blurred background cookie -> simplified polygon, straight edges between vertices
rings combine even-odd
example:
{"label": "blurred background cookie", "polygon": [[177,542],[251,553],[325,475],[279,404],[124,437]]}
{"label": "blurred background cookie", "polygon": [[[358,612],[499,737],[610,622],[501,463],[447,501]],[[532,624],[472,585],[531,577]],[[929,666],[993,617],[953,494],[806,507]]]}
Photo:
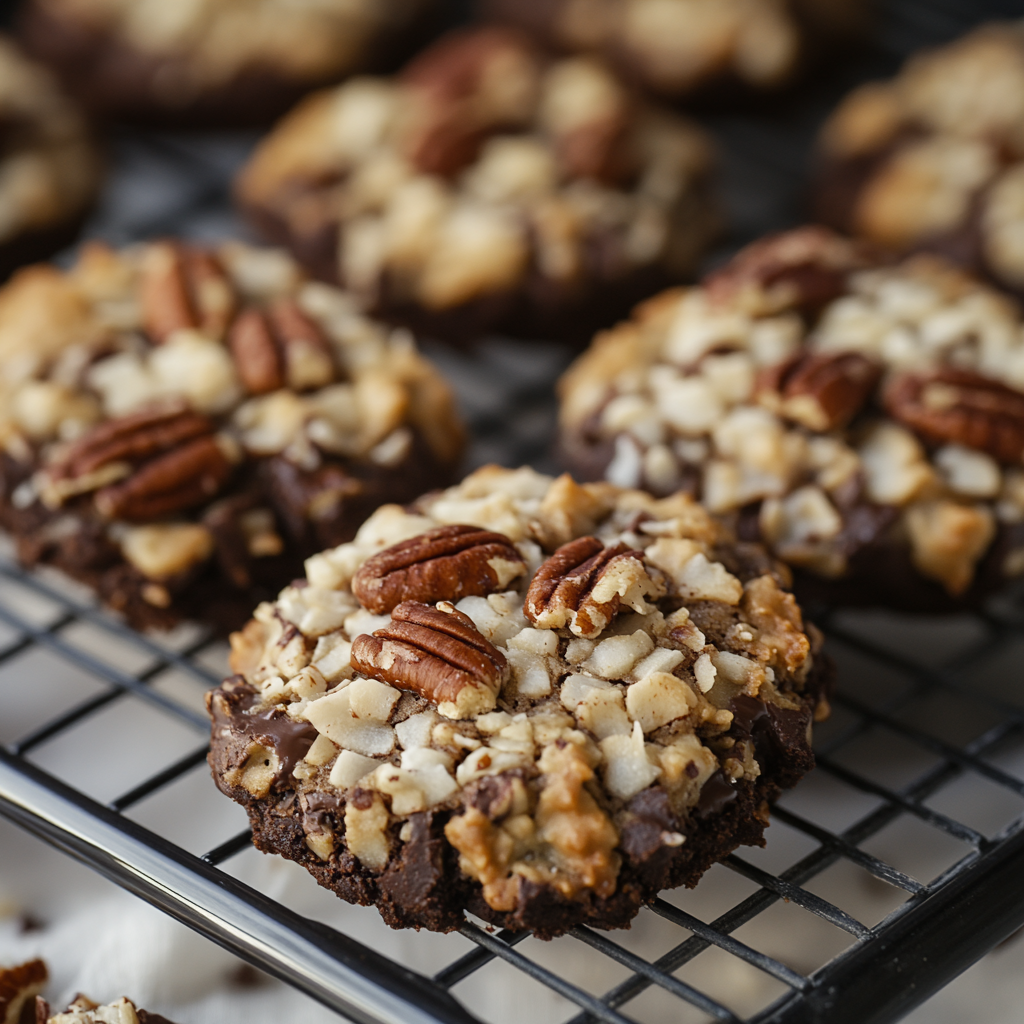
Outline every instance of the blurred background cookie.
{"label": "blurred background cookie", "polygon": [[710,97],[724,86],[756,91],[787,85],[820,47],[857,38],[863,33],[869,16],[870,0],[480,0],[479,9],[484,15],[528,29],[549,44],[568,51],[597,53],[612,61],[627,78],[667,97],[681,98],[699,93]]}
{"label": "blurred background cookie", "polygon": [[354,72],[385,66],[410,50],[430,27],[440,5],[437,0],[321,0],[315,3],[295,3],[290,0],[194,0],[190,3],[162,0],[27,0],[20,13],[21,36],[30,52],[49,63],[83,103],[98,114],[147,124],[168,123],[182,126],[262,124],[280,114],[308,89],[334,82]]}
{"label": "blurred background cookie", "polygon": [[740,536],[766,541],[775,554],[803,573],[803,591],[839,602],[886,604],[924,610],[966,605],[1024,572],[1024,332],[1016,305],[935,257],[920,256],[892,266],[873,262],[851,243],[820,228],[806,228],[754,243],[697,289],[669,291],[639,307],[633,320],[599,337],[561,381],[561,444],[566,463],[577,475],[668,494],[680,487],[696,494],[712,512],[733,515]]}
{"label": "blurred background cookie", "polygon": [[271,595],[299,572],[305,555],[350,538],[361,521],[382,503],[407,500],[452,478],[462,450],[462,430],[447,386],[404,331],[392,331],[357,314],[351,297],[325,285],[307,283],[287,255],[229,244],[214,250],[161,241],[116,251],[94,242],[67,273],[45,264],[23,270],[0,294],[0,523],[14,535],[24,564],[51,563],[89,584],[136,627],[166,626],[183,617],[205,618],[222,626],[242,622],[258,595]]}
{"label": "blurred background cookie", "polygon": [[987,24],[950,45],[912,57],[894,80],[864,84],[851,93],[826,123],[820,136],[815,212],[820,220],[894,251],[927,250],[942,253],[1018,293],[1024,295],[1024,22]]}
{"label": "blurred background cookie", "polygon": [[319,277],[339,280],[375,312],[446,340],[470,340],[490,330],[531,337],[584,339],[590,330],[611,322],[640,297],[691,272],[718,223],[710,192],[711,146],[705,134],[692,123],[640,100],[601,64],[587,57],[552,60],[512,29],[485,27],[454,32],[423,52],[396,78],[359,79],[305,100],[259,146],[237,181],[237,197],[245,212],[269,239],[286,244]]}
{"label": "blurred background cookie", "polygon": [[0,35],[0,280],[7,277],[17,266],[46,257],[73,241],[100,187],[101,158],[82,115],[45,68],[28,59],[12,41]]}

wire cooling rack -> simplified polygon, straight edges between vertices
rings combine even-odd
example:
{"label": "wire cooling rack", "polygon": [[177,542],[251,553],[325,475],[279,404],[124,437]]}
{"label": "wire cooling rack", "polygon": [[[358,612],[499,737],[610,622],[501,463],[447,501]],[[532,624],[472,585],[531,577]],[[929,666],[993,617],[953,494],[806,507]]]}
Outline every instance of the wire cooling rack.
{"label": "wire cooling rack", "polygon": [[[710,870],[696,890],[665,892],[627,932],[602,933],[584,927],[553,943],[481,927],[471,920],[454,936],[388,934],[371,910],[349,908],[320,890],[298,898],[253,881],[245,866],[257,856],[240,810],[214,791],[205,763],[208,726],[200,698],[223,675],[224,646],[193,627],[165,637],[141,637],[93,605],[86,593],[54,573],[26,573],[0,548],[0,813],[247,960],[358,1022],[591,1021],[878,1024],[898,1019],[1024,924],[1024,704],[1020,695],[1024,605],[1019,594],[976,614],[937,621],[815,610],[841,671],[832,719],[817,730],[818,768],[775,807],[766,849],[744,849]],[[721,144],[724,190],[734,232],[709,262],[754,236],[799,221],[808,149],[821,117],[853,82],[892,72],[910,50],[950,38],[984,16],[1018,14],[1018,0],[896,0],[884,5],[880,43],[766,113],[706,115]],[[112,139],[112,180],[87,233],[120,244],[163,233],[208,239],[245,233],[229,209],[229,179],[254,142],[254,135],[174,136],[135,132]],[[494,340],[468,356],[432,346],[429,351],[457,387],[473,433],[472,466],[492,460],[547,469],[555,414],[551,385],[572,354],[557,347]]]}

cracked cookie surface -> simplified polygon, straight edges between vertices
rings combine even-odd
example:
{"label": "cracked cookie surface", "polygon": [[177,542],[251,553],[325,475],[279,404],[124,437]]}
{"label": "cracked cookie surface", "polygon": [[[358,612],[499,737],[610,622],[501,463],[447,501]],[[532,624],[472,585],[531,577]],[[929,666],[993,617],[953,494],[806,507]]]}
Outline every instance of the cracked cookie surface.
{"label": "cracked cookie surface", "polygon": [[[742,843],[761,843],[770,801],[814,766],[809,740],[812,719],[827,714],[828,664],[813,626],[805,626],[781,567],[755,545],[739,544],[686,494],[657,499],[638,491],[486,466],[456,486],[406,506],[385,506],[366,521],[353,541],[308,559],[306,576],[260,607],[244,630],[232,636],[232,677],[207,697],[212,719],[211,767],[218,787],[248,810],[257,847],[295,860],[346,901],[376,905],[388,924],[448,931],[459,927],[467,910],[497,925],[555,936],[582,922],[621,928],[664,887],[695,883],[707,866]],[[463,542],[465,594],[433,566],[443,543]],[[399,574],[384,601],[372,591],[373,611],[360,604],[360,578],[369,564],[374,580],[387,565]],[[484,586],[488,561],[499,569]]]}
{"label": "cracked cookie surface", "polygon": [[211,250],[165,240],[117,251],[92,243],[67,273],[45,264],[25,269],[0,292],[0,524],[14,535],[24,564],[51,563],[89,584],[136,626],[166,626],[188,616],[210,619],[225,629],[240,625],[254,604],[297,574],[307,554],[351,537],[362,520],[382,502],[411,500],[426,489],[448,483],[461,453],[463,436],[450,390],[403,330],[391,330],[359,314],[350,295],[307,280],[285,253],[230,244]]}
{"label": "cracked cookie surface", "polygon": [[598,338],[561,381],[561,443],[564,460],[582,479],[601,478],[666,494],[682,486],[717,514],[732,517],[740,536],[761,540],[800,573],[797,590],[833,601],[888,604],[923,610],[969,605],[1024,572],[1024,330],[1017,305],[936,257],[920,256],[888,265],[824,228],[804,228],[755,242],[698,288],[667,292],[639,307],[632,320]]}
{"label": "cracked cookie surface", "polygon": [[490,331],[583,341],[588,331],[608,324],[646,293],[689,274],[718,226],[710,189],[711,145],[695,123],[643,100],[593,57],[552,58],[514,30],[491,26],[456,31],[426,49],[393,78],[362,78],[309,98],[285,118],[258,147],[236,182],[236,194],[251,220],[272,241],[287,245],[318,277],[344,282],[375,312],[445,340],[469,342]]}

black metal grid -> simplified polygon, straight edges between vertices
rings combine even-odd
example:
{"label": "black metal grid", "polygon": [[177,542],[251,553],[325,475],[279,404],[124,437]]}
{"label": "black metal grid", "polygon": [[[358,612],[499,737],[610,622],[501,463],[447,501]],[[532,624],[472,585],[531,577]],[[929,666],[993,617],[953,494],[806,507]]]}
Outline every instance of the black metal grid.
{"label": "black metal grid", "polygon": [[[475,946],[429,978],[402,967],[359,943],[277,904],[220,869],[250,845],[246,829],[197,857],[129,818],[134,807],[195,773],[205,774],[207,722],[193,699],[218,678],[195,659],[211,646],[203,634],[171,646],[142,637],[45,579],[4,563],[0,568],[0,680],[19,677],[10,667],[39,649],[72,663],[99,683],[97,691],[11,739],[0,754],[0,812],[245,958],[358,1021],[467,1021],[477,1019],[449,993],[497,957],[575,1005],[567,1021],[645,1021],[633,1002],[653,987],[715,1021],[866,1021],[895,1019],[1024,924],[1024,708],[979,680],[996,680],[1006,689],[1021,681],[997,666],[1015,661],[1024,647],[1024,604],[1010,601],[950,627],[975,634],[941,667],[894,653],[877,621],[864,616],[825,616],[835,654],[844,668],[832,725],[821,730],[818,776],[872,800],[871,808],[840,828],[810,818],[800,807],[798,788],[775,809],[775,829],[785,825],[809,842],[809,851],[776,872],[744,852],[723,862],[730,875],[754,884],[752,892],[709,921],[689,911],[670,893],[644,912],[672,925],[673,940],[651,959],[635,951],[630,934],[579,928],[538,957],[517,949],[526,934],[492,933],[468,920],[461,934]],[[39,765],[37,755],[114,706],[136,701],[182,723],[193,740],[122,792],[101,802]],[[736,934],[781,901],[846,933],[846,948],[808,973]],[[746,1018],[679,971],[712,946],[781,982],[784,994]],[[961,852],[931,876],[910,871],[871,851],[871,841],[906,817],[955,842]],[[855,865],[898,895],[894,909],[871,926],[817,891],[814,882],[838,862]],[[939,796],[958,780],[993,785],[1014,804],[996,828],[979,827],[944,811]],[[577,943],[625,968],[624,980],[594,992],[557,973],[558,946]],[[904,780],[871,777],[872,757],[854,749],[867,736],[877,744],[908,743],[930,763]],[[129,673],[96,650],[128,648],[144,666]],[[184,674],[195,691],[171,694],[153,683],[169,672]],[[927,705],[940,697],[955,703],[958,713],[927,717]],[[101,757],[112,764],[119,756],[113,744]],[[881,699],[870,682],[882,678]]]}
{"label": "black metal grid", "polygon": [[[1011,598],[974,616],[921,626],[882,616],[819,613],[842,671],[833,719],[818,731],[819,769],[775,808],[767,853],[744,850],[713,870],[694,894],[717,893],[706,905],[669,892],[641,914],[636,931],[605,934],[583,927],[553,944],[465,923],[463,951],[433,973],[414,972],[342,932],[303,916],[238,880],[231,872],[250,845],[248,831],[222,837],[202,854],[191,852],[159,827],[146,828],[132,817],[150,801],[205,774],[207,721],[196,699],[219,680],[219,648],[200,632],[159,640],[134,634],[53,575],[25,574],[0,554],[0,813],[250,961],[354,1020],[371,1022],[468,1022],[488,1015],[486,1004],[470,1007],[472,982],[500,965],[562,998],[566,1021],[868,1022],[896,1020],[1024,924],[1024,709],[1017,694],[1024,641],[1024,605]],[[735,234],[711,261],[752,236],[797,221],[808,144],[823,113],[852,81],[890,72],[906,51],[953,36],[986,13],[1015,14],[1015,0],[996,0],[985,9],[954,0],[902,0],[886,5],[881,44],[768,115],[708,115],[706,120],[723,145],[723,173]],[[136,133],[116,136],[111,149],[113,180],[88,233],[119,244],[165,232],[208,238],[245,232],[230,213],[228,182],[253,136],[186,137]],[[467,356],[432,347],[430,353],[457,385],[474,437],[471,464],[492,460],[550,468],[548,449],[554,418],[551,383],[570,356],[566,350],[496,341]],[[145,759],[146,772],[113,794],[54,754],[117,713],[136,721],[152,713],[179,729],[175,746]],[[54,696],[55,714],[12,732],[8,686],[37,685],[40,656],[88,681]],[[737,964],[772,983],[756,1007],[733,998],[726,965]],[[113,741],[90,748],[91,767],[113,769],[130,757]],[[834,883],[852,871],[875,886],[873,898],[851,907],[848,886]],[[789,935],[826,935],[814,958],[787,945]],[[780,856],[775,839],[781,833],[794,839]],[[911,825],[926,834],[907,842]]]}

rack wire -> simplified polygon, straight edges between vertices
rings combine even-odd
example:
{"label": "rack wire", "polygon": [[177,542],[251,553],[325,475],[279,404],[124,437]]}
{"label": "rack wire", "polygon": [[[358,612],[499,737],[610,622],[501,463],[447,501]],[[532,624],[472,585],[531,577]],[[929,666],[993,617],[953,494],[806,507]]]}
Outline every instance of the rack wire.
{"label": "rack wire", "polygon": [[[431,967],[412,969],[354,928],[330,926],[242,880],[238,865],[253,853],[238,810],[220,797],[214,825],[185,841],[158,809],[170,793],[214,792],[205,763],[208,726],[200,696],[222,678],[223,645],[196,628],[165,637],[142,637],[91,603],[87,594],[55,574],[24,572],[0,549],[0,813],[257,966],[357,1022],[469,1024],[491,1013],[479,981],[501,976],[553,997],[545,1006],[551,1021],[594,1021],[873,1024],[896,1020],[1024,925],[1024,704],[1019,694],[1024,625],[1023,595],[1009,595],[978,613],[937,621],[814,609],[841,669],[832,719],[816,731],[818,769],[774,807],[767,849],[738,851],[709,873],[695,891],[663,893],[628,932],[605,933],[582,927],[552,944],[467,921],[457,942],[429,935]],[[810,141],[823,114],[853,81],[891,72],[909,50],[951,37],[986,15],[1013,14],[1014,0],[992,0],[986,9],[956,0],[897,0],[885,6],[880,44],[805,93],[793,95],[778,116],[708,114],[705,120],[722,142],[726,198],[736,230],[712,262],[746,239],[799,220],[800,184]],[[119,244],[168,232],[198,238],[245,233],[229,209],[229,178],[254,142],[253,135],[176,136],[135,132],[114,137],[111,184],[87,233]],[[563,348],[494,341],[467,355],[431,346],[430,354],[457,386],[473,433],[472,466],[491,460],[548,469],[554,413],[551,385],[572,354]]]}
{"label": "rack wire", "polygon": [[[604,991],[592,992],[551,969],[549,955],[528,955],[518,948],[528,935],[489,931],[468,920],[461,933],[474,947],[428,977],[408,969],[338,931],[309,920],[243,883],[222,868],[250,846],[248,829],[229,836],[198,856],[130,818],[132,809],[190,776],[205,775],[207,720],[195,707],[195,696],[218,680],[200,661],[212,641],[200,634],[169,645],[136,635],[105,613],[67,596],[66,588],[7,563],[0,566],[0,687],[25,684],[24,661],[39,650],[73,663],[97,684],[94,692],[7,740],[0,754],[0,809],[4,815],[226,947],[356,1021],[467,1023],[476,1019],[450,991],[494,960],[501,960],[573,1004],[572,1022],[645,1020],[634,1007],[650,988],[700,1012],[695,1019],[733,1022],[882,1021],[895,1019],[1024,924],[1024,710],[1007,696],[1015,677],[998,666],[1014,663],[1024,644],[1024,603],[1009,600],[979,616],[946,625],[971,636],[941,668],[893,651],[894,638],[872,616],[825,616],[830,638],[843,671],[833,721],[817,743],[819,777],[871,800],[871,808],[839,828],[807,815],[796,790],[775,808],[773,830],[784,825],[807,839],[810,851],[774,872],[746,853],[730,855],[723,864],[732,878],[754,884],[752,892],[709,920],[691,912],[675,894],[666,894],[645,911],[671,926],[674,942],[651,960],[634,950],[629,933],[602,933],[583,926],[552,945],[575,943],[625,969],[623,979]],[[178,721],[185,729],[174,751],[128,787],[100,801],[67,776],[40,766],[76,731],[126,702]],[[737,934],[782,901],[845,935],[845,948],[812,971],[802,971]],[[782,984],[783,995],[748,1017],[679,972],[712,946]],[[901,819],[912,819],[955,846],[959,854],[931,875],[905,869],[896,858],[872,852],[871,842]],[[857,867],[897,896],[895,908],[871,925],[818,891],[813,883],[839,862]],[[1004,796],[999,827],[989,828],[944,809],[943,793],[966,778],[974,803],[982,781]],[[876,752],[892,742],[908,743],[929,763],[904,781],[887,776],[893,764]],[[130,651],[143,666],[127,673],[101,651]],[[941,696],[958,711],[929,717],[927,706]],[[170,672],[189,682],[172,692],[159,684]],[[863,681],[884,678],[881,700]],[[101,756],[111,764],[119,757],[114,743]],[[855,749],[869,736],[874,742],[868,751]]]}

